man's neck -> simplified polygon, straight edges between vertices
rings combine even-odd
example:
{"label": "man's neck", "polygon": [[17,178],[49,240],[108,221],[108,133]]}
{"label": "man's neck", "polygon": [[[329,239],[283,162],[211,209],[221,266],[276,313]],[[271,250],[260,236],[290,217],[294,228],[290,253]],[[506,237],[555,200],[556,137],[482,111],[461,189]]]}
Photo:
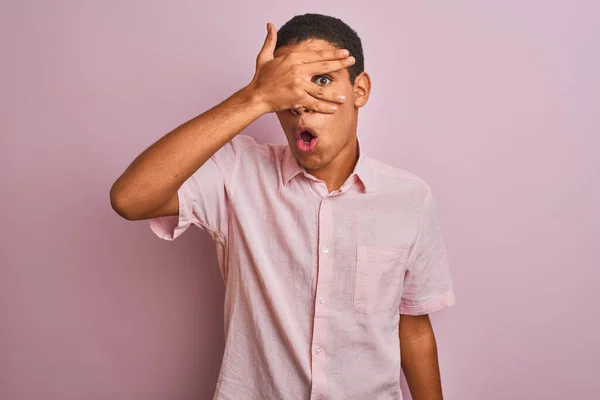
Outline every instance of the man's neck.
{"label": "man's neck", "polygon": [[347,146],[342,149],[335,159],[330,162],[326,167],[314,170],[307,171],[317,178],[325,182],[329,192],[339,189],[343,185],[354,170],[359,156],[356,136],[354,136],[348,144]]}

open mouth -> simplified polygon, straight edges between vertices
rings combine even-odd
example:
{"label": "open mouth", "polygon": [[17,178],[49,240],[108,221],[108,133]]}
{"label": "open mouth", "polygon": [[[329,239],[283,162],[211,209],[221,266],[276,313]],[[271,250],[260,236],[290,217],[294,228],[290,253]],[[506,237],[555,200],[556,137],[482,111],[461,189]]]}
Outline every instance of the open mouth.
{"label": "open mouth", "polygon": [[309,141],[318,136],[314,129],[310,126],[303,124],[301,124],[296,127],[296,137],[297,139],[301,139]]}
{"label": "open mouth", "polygon": [[300,151],[305,152],[310,152],[314,150],[316,146],[318,139],[316,132],[310,127],[306,125],[299,125],[296,130],[297,147]]}
{"label": "open mouth", "polygon": [[304,143],[309,144],[315,136],[310,133],[311,132],[306,131],[302,131],[301,133],[301,137],[304,142]]}

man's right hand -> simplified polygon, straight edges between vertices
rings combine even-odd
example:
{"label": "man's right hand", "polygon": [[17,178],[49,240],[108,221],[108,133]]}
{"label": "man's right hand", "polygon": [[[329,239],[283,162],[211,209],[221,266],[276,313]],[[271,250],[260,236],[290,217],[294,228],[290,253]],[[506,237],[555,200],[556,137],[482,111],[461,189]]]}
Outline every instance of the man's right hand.
{"label": "man's right hand", "polygon": [[273,56],[277,41],[277,33],[272,23],[267,24],[268,31],[265,41],[256,61],[256,71],[252,81],[249,86],[254,94],[265,106],[268,112],[275,112],[302,107],[321,113],[333,113],[337,109],[336,104],[341,104],[344,100],[337,92],[312,82],[313,76],[325,74],[349,67],[355,62],[354,57],[349,56],[348,51],[342,49],[293,52],[287,55],[274,58]]}

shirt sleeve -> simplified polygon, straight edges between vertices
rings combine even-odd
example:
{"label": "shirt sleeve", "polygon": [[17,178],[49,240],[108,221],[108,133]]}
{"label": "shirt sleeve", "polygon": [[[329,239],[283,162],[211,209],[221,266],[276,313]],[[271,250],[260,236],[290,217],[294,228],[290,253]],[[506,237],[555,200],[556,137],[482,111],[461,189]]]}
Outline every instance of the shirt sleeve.
{"label": "shirt sleeve", "polygon": [[212,157],[184,182],[177,192],[179,200],[179,213],[175,216],[166,216],[149,219],[150,229],[160,238],[171,241],[175,239],[188,229],[190,225],[194,225],[208,232],[215,241],[225,244],[227,232],[229,213],[229,202],[236,184],[236,179],[238,167],[245,148],[257,143],[252,137],[244,135],[237,135],[216,152]]}
{"label": "shirt sleeve", "polygon": [[445,245],[443,239],[439,220],[430,187],[427,185],[417,237],[411,248],[408,260],[408,264],[399,310],[401,314],[410,315],[424,315],[454,305],[455,300]]}

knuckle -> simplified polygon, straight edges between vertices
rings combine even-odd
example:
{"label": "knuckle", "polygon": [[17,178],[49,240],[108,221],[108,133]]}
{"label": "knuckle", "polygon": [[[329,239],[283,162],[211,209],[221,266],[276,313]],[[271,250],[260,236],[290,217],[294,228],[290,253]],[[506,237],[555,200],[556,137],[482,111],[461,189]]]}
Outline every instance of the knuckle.
{"label": "knuckle", "polygon": [[294,52],[292,52],[290,53],[285,56],[285,60],[289,61],[293,61],[292,62],[296,59],[296,56]]}

